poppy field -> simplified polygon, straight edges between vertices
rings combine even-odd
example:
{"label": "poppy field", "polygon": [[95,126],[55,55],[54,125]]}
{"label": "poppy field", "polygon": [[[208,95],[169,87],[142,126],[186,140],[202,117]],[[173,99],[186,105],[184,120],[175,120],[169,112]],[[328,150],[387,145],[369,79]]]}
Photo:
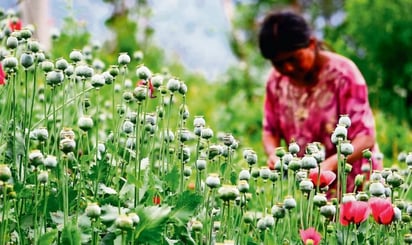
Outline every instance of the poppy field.
{"label": "poppy field", "polygon": [[[339,165],[337,173],[319,170],[319,165],[324,159],[323,147],[315,142],[306,146],[294,143],[277,148],[276,155],[281,159],[271,171],[266,165],[266,156],[258,155],[258,150],[242,144],[229,128],[224,132],[219,132],[208,126],[208,118],[190,113],[192,104],[186,95],[191,88],[171,71],[154,70],[141,62],[145,49],[136,54],[119,53],[115,63],[104,63],[97,55],[103,47],[93,44],[74,50],[66,50],[65,57],[55,57],[41,49],[41,44],[32,38],[34,30],[21,24],[16,16],[5,15],[0,23],[4,35],[1,40],[0,51],[0,245],[17,244],[283,244],[317,245],[322,244],[412,244],[410,189],[411,183],[412,153],[399,153],[397,166],[379,171],[371,170],[371,152],[365,149],[362,156],[370,162],[362,167],[363,173],[357,176],[355,193],[345,193],[346,176],[352,170],[345,158],[354,151],[346,136],[351,124],[350,118],[342,114],[331,138],[337,148]],[[329,187],[335,181],[337,185],[337,196],[329,197]],[[296,155],[303,148],[305,156]]]}

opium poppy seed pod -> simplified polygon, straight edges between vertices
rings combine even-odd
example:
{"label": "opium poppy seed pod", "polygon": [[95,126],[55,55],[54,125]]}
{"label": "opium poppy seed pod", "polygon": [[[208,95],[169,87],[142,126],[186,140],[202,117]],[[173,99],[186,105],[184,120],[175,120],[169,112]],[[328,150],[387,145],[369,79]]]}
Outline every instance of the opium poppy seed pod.
{"label": "opium poppy seed pod", "polygon": [[156,75],[152,77],[151,81],[154,88],[158,88],[163,85],[163,80],[164,80],[163,76],[159,75]]}
{"label": "opium poppy seed pod", "polygon": [[122,66],[128,65],[129,64],[131,60],[130,56],[126,53],[120,53],[118,57],[118,64]]}
{"label": "opium poppy seed pod", "polygon": [[139,79],[146,80],[147,80],[151,79],[152,75],[152,73],[149,68],[143,65],[139,66],[138,66],[136,70],[136,75],[137,75]]}
{"label": "opium poppy seed pod", "polygon": [[7,56],[9,57],[4,58],[2,62],[4,68],[7,69],[13,70],[17,67],[18,63],[18,62],[17,58],[16,58],[12,56]]}
{"label": "opium poppy seed pod", "polygon": [[296,154],[300,151],[300,147],[297,143],[293,141],[293,142],[290,143],[288,147],[288,151],[292,154]]}
{"label": "opium poppy seed pod", "polygon": [[205,183],[206,183],[207,186],[211,188],[215,188],[219,186],[220,186],[220,179],[218,174],[214,173],[210,173],[206,179]]}
{"label": "opium poppy seed pod", "polygon": [[63,58],[59,58],[55,63],[56,68],[60,70],[64,71],[68,68],[69,64],[67,60]]}
{"label": "opium poppy seed pod", "polygon": [[54,64],[50,61],[46,60],[41,62],[41,67],[43,71],[47,73],[51,72],[54,68]]}
{"label": "opium poppy seed pod", "polygon": [[39,150],[32,150],[29,155],[29,160],[30,164],[31,164],[37,167],[38,166],[43,164],[44,162],[44,157],[41,151]]}
{"label": "opium poppy seed pod", "polygon": [[271,209],[271,213],[274,218],[279,219],[284,218],[285,216],[285,212],[286,214],[285,210],[283,203],[278,203],[274,205],[273,205]]}
{"label": "opium poppy seed pod", "polygon": [[346,115],[341,115],[338,121],[338,124],[340,124],[346,127],[347,128],[351,126],[351,120],[348,115],[344,114]]}
{"label": "opium poppy seed pod", "polygon": [[46,184],[48,181],[48,176],[49,178],[48,171],[44,170],[43,170],[38,174],[37,179],[40,184]]}
{"label": "opium poppy seed pod", "polygon": [[242,169],[239,173],[239,180],[244,180],[248,181],[250,179],[251,175],[249,171],[250,170],[244,169]]}
{"label": "opium poppy seed pod", "polygon": [[44,160],[44,166],[47,168],[53,168],[57,166],[57,157],[52,155],[47,155],[45,159]]}
{"label": "opium poppy seed pod", "polygon": [[33,65],[34,61],[34,57],[33,53],[29,52],[25,52],[21,54],[20,59],[20,64],[26,69]]}
{"label": "opium poppy seed pod", "polygon": [[285,209],[290,210],[296,208],[297,204],[296,200],[291,196],[286,196],[283,203],[284,203],[284,207]]}
{"label": "opium poppy seed pod", "polygon": [[337,138],[339,138],[343,140],[347,138],[347,129],[345,125],[339,124],[338,124],[335,129],[333,134],[335,134]]}
{"label": "opium poppy seed pod", "polygon": [[14,36],[9,36],[6,40],[6,47],[9,49],[13,49],[17,48],[18,44],[18,39]]}
{"label": "opium poppy seed pod", "polygon": [[12,174],[10,169],[7,165],[3,164],[0,164],[0,180],[4,182],[8,181],[11,177]]}
{"label": "opium poppy seed pod", "polygon": [[172,93],[173,93],[179,90],[180,86],[180,81],[176,79],[172,78],[170,79],[169,79],[166,85],[167,89]]}
{"label": "opium poppy seed pod", "polygon": [[79,128],[83,130],[84,131],[88,131],[93,128],[94,122],[93,124],[93,119],[89,116],[83,116],[79,118],[78,123]]}
{"label": "opium poppy seed pod", "polygon": [[132,229],[133,225],[133,221],[132,218],[127,215],[124,214],[120,214],[115,221],[115,226],[120,229],[123,230],[128,230]]}
{"label": "opium poppy seed pod", "polygon": [[76,63],[77,62],[81,61],[83,58],[83,53],[82,55],[81,51],[77,50],[72,50],[74,51],[70,52],[69,56],[70,60],[71,60]]}

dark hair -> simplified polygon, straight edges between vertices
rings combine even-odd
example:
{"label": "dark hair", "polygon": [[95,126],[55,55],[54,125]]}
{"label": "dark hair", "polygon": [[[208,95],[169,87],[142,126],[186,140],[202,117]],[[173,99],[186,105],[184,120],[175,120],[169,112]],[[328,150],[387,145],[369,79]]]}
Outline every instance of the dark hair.
{"label": "dark hair", "polygon": [[302,16],[290,11],[284,12],[272,12],[267,15],[262,23],[259,35],[259,46],[262,56],[267,59],[271,59],[276,56],[280,52],[286,52],[291,51],[308,46],[311,38],[311,30],[308,24]]}

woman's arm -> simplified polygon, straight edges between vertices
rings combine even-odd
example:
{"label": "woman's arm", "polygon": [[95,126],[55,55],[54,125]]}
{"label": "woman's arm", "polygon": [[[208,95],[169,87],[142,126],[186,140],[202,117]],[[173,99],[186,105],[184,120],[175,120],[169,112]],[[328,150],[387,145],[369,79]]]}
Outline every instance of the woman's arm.
{"label": "woman's arm", "polygon": [[[351,141],[351,143],[354,148],[354,150],[352,154],[348,156],[347,161],[350,164],[362,158],[362,154],[363,150],[368,149],[370,149],[374,146],[375,142],[375,137],[368,135],[360,135]],[[337,169],[337,155],[335,154],[328,158],[320,164],[320,168],[323,170],[329,170],[336,171]]]}
{"label": "woman's arm", "polygon": [[275,164],[278,159],[275,154],[275,149],[280,146],[280,139],[278,136],[271,134],[271,133],[264,130],[263,129],[263,133],[262,137],[264,149],[268,157],[268,159],[267,163],[269,167],[269,168],[274,169]]}

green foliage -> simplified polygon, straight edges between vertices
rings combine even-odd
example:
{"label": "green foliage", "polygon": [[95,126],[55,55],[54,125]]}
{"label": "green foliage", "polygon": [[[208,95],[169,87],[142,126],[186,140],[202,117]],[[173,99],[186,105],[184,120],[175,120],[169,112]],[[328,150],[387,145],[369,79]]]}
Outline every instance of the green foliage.
{"label": "green foliage", "polygon": [[72,245],[80,245],[81,243],[80,232],[78,227],[77,226],[70,223],[69,223],[65,225],[62,232],[62,242],[63,244]]}
{"label": "green foliage", "polygon": [[326,36],[336,50],[354,60],[364,75],[369,85],[371,102],[373,106],[393,115],[400,120],[405,119],[411,122],[412,87],[410,82],[412,75],[412,58],[408,56],[406,51],[412,49],[412,31],[410,27],[412,24],[412,17],[409,10],[412,8],[412,2],[408,0],[391,1],[379,0],[350,0],[345,2],[345,10],[347,15],[345,22],[336,28],[331,27],[327,29]]}

